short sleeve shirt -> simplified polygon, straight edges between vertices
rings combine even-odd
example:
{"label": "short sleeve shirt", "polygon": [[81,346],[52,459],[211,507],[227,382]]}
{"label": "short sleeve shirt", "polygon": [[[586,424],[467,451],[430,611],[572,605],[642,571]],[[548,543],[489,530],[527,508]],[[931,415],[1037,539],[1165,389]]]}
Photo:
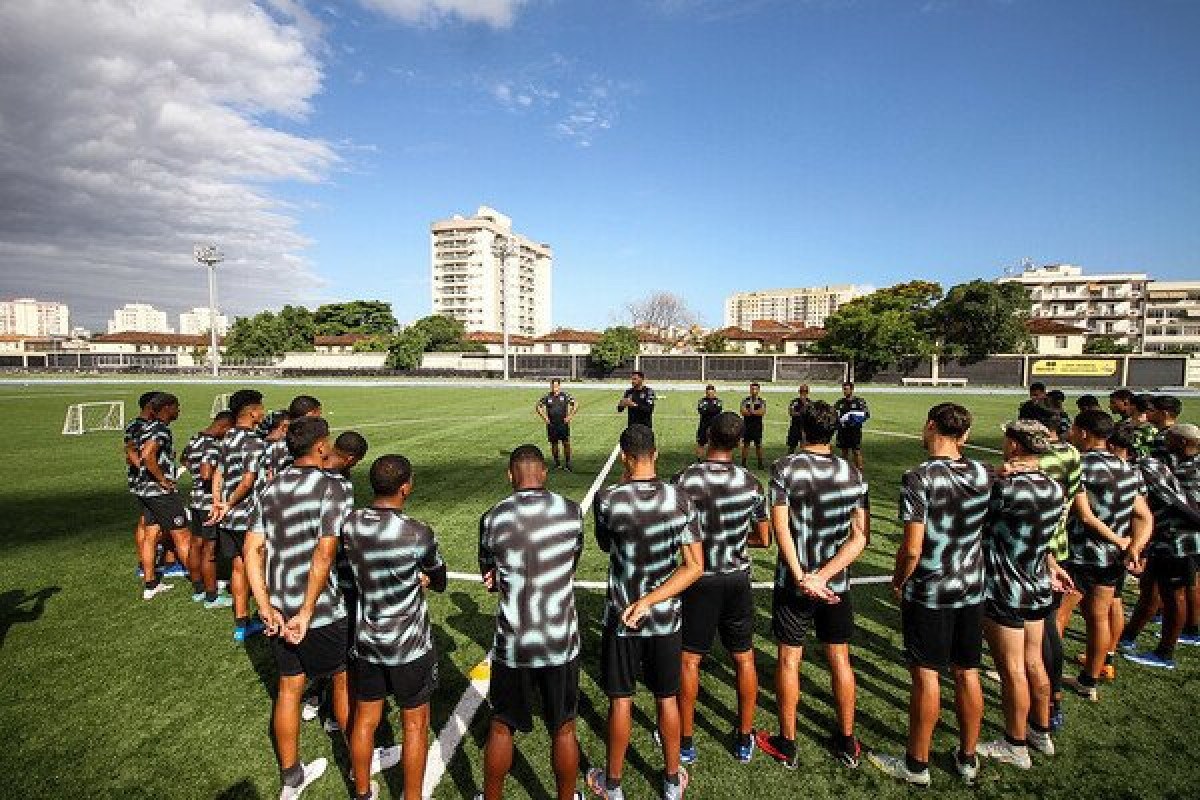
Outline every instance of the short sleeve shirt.
{"label": "short sleeve shirt", "polygon": [[625,391],[623,397],[634,401],[634,405],[628,408],[627,425],[640,424],[652,428],[653,415],[656,399],[654,390],[646,386],[639,389],[630,388]]}
{"label": "short sleeve shirt", "polygon": [[[1172,457],[1165,460],[1144,457],[1137,462],[1147,491],[1147,500],[1154,517],[1154,529],[1148,551],[1148,555],[1172,557],[1190,556],[1200,552],[1200,488],[1197,484],[1199,461],[1196,457],[1181,459]],[[1184,486],[1184,479],[1190,484],[1190,490]]]}
{"label": "short sleeve shirt", "polygon": [[716,397],[713,398],[701,397],[697,404],[697,411],[701,427],[706,427],[723,411],[722,401]]}
{"label": "short sleeve shirt", "polygon": [[799,428],[801,424],[801,419],[799,415],[805,411],[811,403],[810,400],[800,397],[795,397],[790,401],[788,409],[791,427],[795,428]]}
{"label": "short sleeve shirt", "polygon": [[262,462],[262,470],[265,476],[275,477],[292,464],[294,460],[289,450],[285,439],[277,440],[264,440],[264,452]]}
{"label": "short sleeve shirt", "polygon": [[929,608],[960,608],[982,603],[984,591],[983,530],[992,490],[993,476],[985,465],[971,459],[933,458],[904,474],[899,509],[900,522],[924,523],[925,531],[920,558],[917,566],[903,588],[903,596],[906,601]]}
{"label": "short sleeve shirt", "polygon": [[[283,471],[264,491],[247,515],[247,529],[263,533],[267,552],[266,575],[271,604],[287,618],[295,616],[303,606],[314,552],[320,539],[339,536],[343,525],[353,509],[352,502],[339,482],[319,467],[292,467]],[[323,627],[344,618],[346,614],[342,595],[331,567],[326,584],[322,589],[310,621],[310,628]]]}
{"label": "short sleeve shirt", "polygon": [[548,393],[540,399],[538,405],[545,409],[547,417],[551,423],[564,423],[571,407],[575,402],[574,398],[562,390],[558,394]]}
{"label": "short sleeve shirt", "polygon": [[354,655],[368,662],[390,666],[409,663],[427,654],[433,647],[431,621],[420,578],[422,574],[445,567],[435,534],[430,527],[397,509],[367,508],[350,512],[341,528],[342,548],[358,590],[358,617],[355,627]]}
{"label": "short sleeve shirt", "polygon": [[181,454],[181,458],[191,477],[190,508],[201,511],[210,511],[213,505],[212,484],[211,476],[207,481],[201,476],[202,466],[207,465],[215,469],[220,461],[220,446],[217,438],[207,433],[201,432],[191,437]]}
{"label": "short sleeve shirt", "polygon": [[[126,426],[123,436],[124,446],[131,446],[136,450],[140,448],[140,443],[143,429],[152,422],[141,417],[136,417]],[[135,492],[138,484],[139,467],[126,463],[127,485],[130,492]]]}
{"label": "short sleeve shirt", "polygon": [[1063,509],[1050,546],[1050,552],[1059,562],[1065,562],[1069,555],[1067,523],[1071,505],[1081,486],[1081,457],[1079,451],[1068,442],[1060,441],[1052,443],[1048,451],[1038,457],[1038,466],[1046,475],[1059,483],[1063,490]]}
{"label": "short sleeve shirt", "polygon": [[764,398],[760,396],[756,398],[748,396],[741,401],[740,410],[747,423],[754,424],[761,424],[763,418],[749,412],[754,412],[765,411],[766,407],[766,402]]}
{"label": "short sleeve shirt", "polygon": [[230,508],[220,523],[220,527],[233,531],[244,531],[249,530],[251,516],[265,487],[265,479],[263,461],[266,448],[263,438],[254,430],[234,427],[221,441],[220,467],[222,471],[222,500],[227,502],[244,476],[253,472],[257,477],[249,493],[236,505]]}
{"label": "short sleeve shirt", "polygon": [[680,629],[680,598],[675,597],[655,606],[637,629],[627,628],[619,619],[627,607],[668,580],[677,567],[682,546],[701,541],[698,514],[684,490],[657,479],[631,481],[602,489],[596,496],[594,503],[595,529],[598,542],[610,555],[609,573],[604,620],[619,636],[648,637],[672,634]]}
{"label": "short sleeve shirt", "polygon": [[728,461],[704,461],[686,467],[671,480],[689,496],[697,514],[704,552],[704,574],[727,574],[749,570],[751,565],[747,550],[747,540],[755,523],[768,519],[765,497],[758,479],[747,470]]}
{"label": "short sleeve shirt", "polygon": [[[1138,469],[1105,450],[1093,450],[1084,453],[1081,458],[1082,484],[1093,513],[1119,537],[1130,536],[1133,505],[1136,498],[1146,494],[1144,481]],[[1123,563],[1123,554],[1119,548],[1086,528],[1077,517],[1071,516],[1068,527],[1070,553],[1069,560],[1073,563],[1086,566],[1106,567]]]}
{"label": "short sleeve shirt", "polygon": [[984,544],[987,598],[1003,607],[1025,611],[1042,611],[1051,605],[1053,597],[1047,559],[1056,530],[1062,516],[1064,493],[1062,485],[1041,471],[1019,473],[997,479],[991,495]]}
{"label": "short sleeve shirt", "polygon": [[545,489],[518,491],[498,503],[480,518],[478,554],[481,574],[494,570],[496,590],[499,594],[492,659],[512,668],[539,668],[567,664],[580,654],[580,638],[574,595],[576,567],[583,547],[583,519],[579,504]]}
{"label": "short sleeve shirt", "polygon": [[869,411],[866,401],[862,398],[853,394],[850,398],[842,397],[835,401],[833,408],[838,417],[839,423],[839,427],[857,427],[849,424],[845,418],[847,414],[854,412],[869,416]]}
{"label": "short sleeve shirt", "polygon": [[[168,425],[158,421],[152,421],[142,427],[136,444],[139,450],[152,442],[157,444],[156,462],[161,473],[166,479],[174,480],[178,470],[173,449],[173,435]],[[168,494],[168,490],[155,480],[149,469],[143,464],[139,470],[134,493],[142,497],[162,496]]]}
{"label": "short sleeve shirt", "polygon": [[[850,535],[852,520],[856,509],[868,509],[868,486],[859,470],[845,460],[831,455],[807,451],[783,457],[772,466],[769,487],[769,500],[771,507],[788,507],[789,529],[801,567],[807,572],[819,569],[834,557]],[[776,564],[775,587],[782,589],[796,590],[788,565],[779,557]],[[840,594],[849,591],[848,571],[844,570],[828,581],[829,589]]]}

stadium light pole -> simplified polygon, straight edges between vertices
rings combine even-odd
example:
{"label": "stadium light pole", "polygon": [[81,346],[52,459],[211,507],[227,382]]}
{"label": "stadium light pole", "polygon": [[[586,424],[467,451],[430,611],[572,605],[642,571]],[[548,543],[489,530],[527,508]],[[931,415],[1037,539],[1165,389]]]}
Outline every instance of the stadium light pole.
{"label": "stadium light pole", "polygon": [[506,383],[510,379],[509,360],[510,336],[509,316],[510,310],[508,264],[509,258],[517,253],[516,241],[510,237],[497,235],[493,243],[493,254],[500,264],[502,312],[502,344],[503,366],[503,379]]}
{"label": "stadium light pole", "polygon": [[219,349],[217,327],[217,307],[216,266],[224,260],[224,256],[216,245],[195,245],[194,250],[195,260],[208,271],[210,339],[210,360],[213,378],[219,377]]}

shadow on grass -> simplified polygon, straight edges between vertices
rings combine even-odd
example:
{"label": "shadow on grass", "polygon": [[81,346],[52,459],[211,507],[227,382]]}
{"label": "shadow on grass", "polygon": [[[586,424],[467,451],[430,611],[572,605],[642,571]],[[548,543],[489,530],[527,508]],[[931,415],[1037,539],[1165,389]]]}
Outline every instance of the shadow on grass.
{"label": "shadow on grass", "polygon": [[32,594],[20,589],[7,591],[0,595],[0,647],[2,647],[9,631],[16,624],[35,622],[43,615],[49,599],[61,591],[61,586],[43,587]]}
{"label": "shadow on grass", "polygon": [[235,784],[220,792],[215,796],[215,800],[259,800],[263,797],[254,785],[253,781],[247,778],[242,780]]}

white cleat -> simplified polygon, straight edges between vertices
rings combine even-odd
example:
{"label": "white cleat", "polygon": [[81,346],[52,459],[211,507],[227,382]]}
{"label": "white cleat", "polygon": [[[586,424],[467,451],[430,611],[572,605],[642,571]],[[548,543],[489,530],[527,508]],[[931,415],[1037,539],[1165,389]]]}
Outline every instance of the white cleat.
{"label": "white cleat", "polygon": [[327,768],[328,760],[322,757],[302,766],[304,776],[301,784],[297,787],[284,786],[281,791],[280,800],[295,800],[299,798],[304,790],[323,775]]}
{"label": "white cleat", "polygon": [[304,721],[311,721],[317,718],[319,711],[320,702],[318,697],[310,696],[304,699],[301,710],[301,716]]}
{"label": "white cleat", "polygon": [[1030,730],[1027,735],[1029,747],[1042,755],[1051,756],[1055,755],[1055,746],[1052,738],[1049,732],[1042,733],[1034,730]]}
{"label": "white cleat", "polygon": [[148,601],[152,599],[159,594],[166,592],[174,588],[172,584],[161,582],[152,588],[143,588],[142,597],[143,600]]}
{"label": "white cleat", "polygon": [[1027,746],[1016,746],[1004,739],[999,739],[993,741],[981,743],[977,751],[978,755],[991,759],[999,763],[1008,764],[1023,769],[1029,769],[1033,766]]}

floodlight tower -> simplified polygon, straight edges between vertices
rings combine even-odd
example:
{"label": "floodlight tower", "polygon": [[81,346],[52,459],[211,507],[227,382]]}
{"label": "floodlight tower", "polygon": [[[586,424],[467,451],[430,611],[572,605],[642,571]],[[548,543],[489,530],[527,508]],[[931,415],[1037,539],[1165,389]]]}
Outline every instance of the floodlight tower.
{"label": "floodlight tower", "polygon": [[224,256],[215,244],[207,245],[195,245],[194,250],[194,258],[203,267],[207,268],[208,276],[210,323],[210,360],[213,378],[219,377],[219,350],[217,326],[217,311],[216,266],[224,260]]}
{"label": "floodlight tower", "polygon": [[508,262],[511,257],[518,254],[519,250],[515,238],[497,235],[492,246],[493,256],[499,261],[501,285],[502,323],[503,380],[507,382],[510,377],[509,363],[510,329],[509,322],[510,308]]}

